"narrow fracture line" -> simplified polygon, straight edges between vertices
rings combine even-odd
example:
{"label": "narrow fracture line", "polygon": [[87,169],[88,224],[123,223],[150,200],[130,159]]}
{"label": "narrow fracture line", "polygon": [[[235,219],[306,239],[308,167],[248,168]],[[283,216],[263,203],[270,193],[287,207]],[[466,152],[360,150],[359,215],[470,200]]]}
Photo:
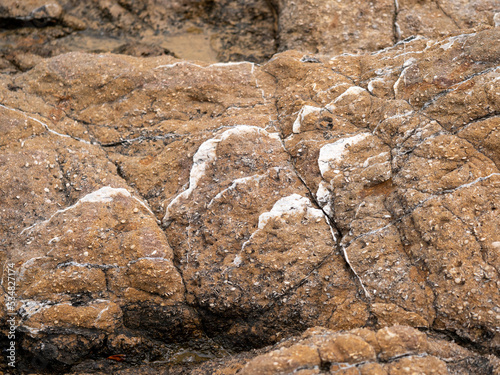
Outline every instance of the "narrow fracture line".
{"label": "narrow fracture line", "polygon": [[[303,178],[295,167],[291,159],[290,163],[297,177],[308,191],[311,198],[317,207],[322,211],[327,223],[329,227],[334,241],[337,245],[337,249],[340,250],[347,265],[354,275],[360,284],[367,298],[371,298],[370,294],[365,287],[361,278],[352,265],[350,261],[345,247],[340,244],[342,240],[342,235],[340,230],[335,223],[331,217],[326,213],[324,209],[319,203],[309,187]],[[283,140],[280,135],[282,146],[289,156],[291,158],[290,154],[286,148]],[[334,233],[337,232],[339,236],[338,241]],[[324,263],[320,262],[320,266]],[[305,279],[303,280],[307,279],[308,275]]]}
{"label": "narrow fracture line", "polygon": [[50,128],[48,125],[34,117],[30,116],[23,111],[0,104],[0,107],[15,112],[23,114],[26,117],[38,123],[44,127],[47,131],[53,134],[61,137],[68,138],[91,145],[92,143],[83,139],[65,134],[58,133],[58,132]]}

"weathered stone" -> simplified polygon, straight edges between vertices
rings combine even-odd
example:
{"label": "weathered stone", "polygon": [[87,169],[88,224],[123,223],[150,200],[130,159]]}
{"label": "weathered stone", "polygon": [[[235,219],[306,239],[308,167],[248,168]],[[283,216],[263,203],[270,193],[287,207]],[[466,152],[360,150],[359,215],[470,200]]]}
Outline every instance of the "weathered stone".
{"label": "weathered stone", "polygon": [[431,38],[440,38],[466,29],[496,26],[500,7],[496,0],[454,1],[381,0],[363,3],[354,0],[333,2],[322,0],[299,1],[281,0],[230,0],[198,1],[187,0],[171,1],[144,0],[138,1],[123,0],[117,1],[101,0],[85,3],[72,0],[45,1],[39,0],[21,1],[5,0],[0,6],[0,26],[7,28],[0,33],[7,42],[0,53],[3,58],[15,64],[3,67],[4,71],[25,70],[33,66],[15,63],[23,53],[32,53],[46,57],[74,51],[97,52],[117,52],[140,56],[171,54],[181,58],[206,61],[247,61],[264,62],[275,53],[293,49],[309,53],[334,54],[376,51],[413,36],[420,35]]}
{"label": "weathered stone", "polygon": [[61,15],[62,11],[61,5],[57,1],[35,0],[31,0],[22,2],[10,0],[2,2],[1,8],[2,14],[2,18],[15,18],[26,21],[40,19],[56,19]]}
{"label": "weathered stone", "polygon": [[[102,341],[90,339],[96,331],[108,334],[120,331],[131,315],[143,315],[134,321],[133,328],[141,330],[155,322],[158,332],[175,338],[183,329],[186,336],[198,329],[196,314],[186,305],[183,282],[172,262],[173,253],[148,206],[117,176],[115,167],[106,159],[106,155],[87,142],[46,130],[46,125],[33,117],[28,117],[2,106],[5,139],[20,139],[13,144],[5,145],[2,157],[2,168],[5,172],[2,188],[15,194],[7,198],[15,202],[27,201],[37,206],[19,205],[15,211],[2,211],[2,237],[9,240],[8,248],[17,250],[2,254],[3,258],[15,263],[17,274],[16,286],[17,306],[22,322],[20,331],[27,333],[26,346],[31,347],[31,338],[50,340],[51,345],[37,346],[36,354],[46,358],[45,350],[66,351],[67,339],[56,339],[70,332],[79,343],[79,349],[70,355],[72,364],[90,352],[102,350]],[[48,358],[66,364],[70,363],[57,355],[47,354]],[[6,234],[14,228],[21,229],[18,238]],[[22,140],[23,132],[28,133],[27,140]],[[18,165],[17,171],[11,167]]]}
{"label": "weathered stone", "polygon": [[444,353],[433,349],[435,347],[442,347],[442,341],[430,338],[424,334],[411,328],[402,326],[395,326],[389,329],[383,329],[376,332],[368,330],[354,330],[348,333],[339,333],[324,329],[313,328],[305,332],[301,337],[283,342],[272,348],[265,354],[258,355],[247,363],[240,373],[245,374],[276,374],[293,373],[322,374],[326,373],[357,374],[407,374],[411,373],[426,374],[457,374],[462,372],[477,373],[492,371],[495,365],[495,361],[477,355],[454,344],[446,343],[450,350],[456,350],[451,357]]}
{"label": "weathered stone", "polygon": [[[500,301],[498,211],[500,179],[498,130],[500,107],[498,29],[490,27],[497,4],[484,2],[482,15],[468,15],[458,8],[446,13],[444,3],[375,3],[356,8],[350,4],[316,3],[317,7],[286,1],[265,5],[279,20],[280,44],[304,51],[283,51],[261,66],[250,62],[209,63],[180,60],[172,56],[135,57],[111,54],[67,53],[48,58],[29,48],[7,59],[20,70],[0,75],[0,201],[1,262],[14,264],[17,285],[14,311],[18,320],[23,370],[30,371],[30,363],[46,359],[50,371],[96,371],[125,373],[142,361],[164,361],[136,368],[145,373],[160,371],[230,373],[242,368],[249,373],[356,371],[363,373],[452,372],[499,367],[495,361],[430,338],[438,331],[486,352],[497,353],[499,347]],[[231,350],[249,349],[275,343],[313,326],[323,326],[258,358],[252,352],[222,360],[191,368],[176,358],[171,346],[207,336]],[[89,25],[93,27],[107,13],[117,29],[127,29],[152,12],[143,2],[101,2]],[[441,33],[429,27],[436,14],[447,20],[443,32],[477,26],[476,30],[437,39],[422,36],[399,41],[395,20],[406,38],[405,21],[433,38]],[[198,4],[185,11],[181,1],[146,22],[158,24],[183,12],[199,17]],[[8,331],[5,293],[0,318],[3,334]],[[320,32],[336,13],[340,17],[331,34]],[[49,17],[64,24],[70,8]],[[344,50],[367,51],[388,47],[373,53],[337,55]],[[365,26],[381,11],[379,29]],[[341,21],[362,11],[360,24]],[[25,3],[19,17],[34,11]],[[418,10],[423,18],[417,23],[410,15]],[[358,37],[341,38],[359,27]],[[412,328],[393,325],[402,324],[427,330],[427,335]],[[127,356],[124,363],[115,363],[118,354]],[[223,18],[221,2],[213,10]],[[449,358],[472,358],[467,364]],[[135,55],[149,54],[138,45]],[[291,24],[300,14],[302,25]]]}

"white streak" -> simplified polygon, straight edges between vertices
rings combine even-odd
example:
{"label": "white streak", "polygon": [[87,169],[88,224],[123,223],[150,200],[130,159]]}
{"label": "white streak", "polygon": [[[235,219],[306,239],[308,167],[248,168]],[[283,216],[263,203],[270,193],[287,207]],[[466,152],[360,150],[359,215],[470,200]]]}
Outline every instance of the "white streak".
{"label": "white streak", "polygon": [[188,65],[193,66],[204,69],[205,67],[195,64],[191,62],[183,61],[179,61],[181,62],[178,62],[170,64],[160,65],[154,68],[154,69],[167,68],[171,68],[182,65]]}
{"label": "white streak", "polygon": [[246,61],[236,62],[214,63],[207,66],[204,66],[200,65],[187,61],[178,61],[180,62],[172,63],[173,64],[160,65],[154,68],[155,69],[166,68],[172,68],[177,66],[186,65],[194,66],[202,69],[206,69],[212,67],[228,67],[247,64],[250,64],[252,68],[252,72],[253,74],[254,63]]}
{"label": "white streak", "polygon": [[250,64],[252,68],[252,73],[255,64],[251,62],[245,61],[241,61],[239,62],[222,62],[214,63],[207,66],[210,67],[225,67],[241,65]]}
{"label": "white streak", "polygon": [[[70,206],[63,209],[57,211],[53,214],[47,219],[43,221],[34,224],[22,230],[19,234],[23,234],[26,231],[31,229],[38,225],[50,223],[51,219],[58,214],[63,213],[76,207],[83,203],[104,203],[111,202],[114,196],[121,195],[127,197],[132,197],[130,193],[129,191],[123,188],[114,188],[110,186],[106,186],[97,190],[86,195],[80,199],[74,204]],[[133,197],[135,199],[145,207],[152,213],[150,209],[142,202],[137,198]]]}
{"label": "white streak", "polygon": [[480,177],[471,182],[464,184],[452,189],[443,190],[443,193],[446,194],[457,191],[458,190],[469,187],[478,183],[489,179],[492,177],[496,176],[500,176],[500,173],[492,173],[492,174],[482,177]]}
{"label": "white streak", "polygon": [[204,142],[193,156],[193,164],[190,173],[189,184],[189,188],[175,197],[168,206],[165,214],[164,221],[167,222],[171,216],[174,207],[179,204],[180,201],[188,199],[197,187],[202,177],[205,176],[206,172],[208,166],[216,161],[216,151],[219,143],[226,140],[231,136],[236,135],[242,135],[254,133],[261,134],[270,138],[275,139],[281,142],[281,139],[278,133],[269,133],[264,129],[256,126],[238,125],[220,134],[215,137]]}
{"label": "white streak", "polygon": [[323,218],[324,216],[323,212],[319,209],[313,208],[310,200],[297,194],[292,194],[292,195],[279,199],[274,205],[271,211],[263,213],[259,217],[258,228],[262,230],[270,219],[283,216],[285,214],[304,214],[308,217]]}
{"label": "white streak", "polygon": [[373,86],[373,82],[376,81],[382,81],[383,83],[383,80],[379,79],[376,79],[372,80],[368,83],[367,88],[369,92],[373,94],[374,87]]}
{"label": "white streak", "polygon": [[334,103],[336,103],[348,96],[351,95],[355,95],[357,96],[367,91],[363,88],[358,86],[353,86],[349,88],[343,93],[334,100]]}
{"label": "white streak", "polygon": [[405,77],[406,79],[405,75],[407,71],[410,67],[405,67],[407,68],[404,68],[396,81],[393,86],[394,94],[395,92],[395,97],[399,96],[398,95],[398,88],[400,84],[402,77],[404,81]]}
{"label": "white streak", "polygon": [[[211,200],[207,206],[207,208],[210,208],[214,202],[221,198],[224,193],[235,189],[237,185],[241,184],[245,184],[253,180],[258,181],[259,181],[266,176],[268,175],[265,174],[258,174],[250,176],[241,178],[233,180],[230,186],[225,189],[221,191],[213,198]],[[281,169],[277,167],[274,167],[275,170],[278,171]]]}
{"label": "white streak", "polygon": [[322,90],[318,91],[318,95],[320,93],[325,93],[330,91],[338,87],[343,86],[349,86],[350,88],[350,84],[345,82],[341,82],[333,85],[324,90]]}
{"label": "white streak", "polygon": [[57,242],[55,243],[59,242],[61,237],[57,236],[55,237],[50,240],[49,240],[48,244],[51,244],[53,242]]}
{"label": "white streak", "polygon": [[348,257],[348,255],[345,247],[343,245],[341,248],[346,262],[349,266],[352,271],[358,280],[367,298],[370,298],[371,296],[367,289],[365,287],[360,277],[353,267]]}
{"label": "white streak", "polygon": [[302,130],[300,130],[302,122],[304,119],[304,117],[310,114],[315,112],[319,112],[322,110],[321,108],[307,105],[305,105],[299,112],[296,119],[293,124],[293,133],[298,134]]}
{"label": "white streak", "polygon": [[457,41],[461,42],[462,40],[464,43],[466,38],[467,40],[467,37],[475,35],[475,33],[471,34],[463,34],[456,36],[451,37],[445,40],[449,41],[439,47],[446,51],[447,50],[452,47],[456,40]]}
{"label": "white streak", "polygon": [[[101,310],[95,320],[96,323],[100,320],[104,312],[108,311],[109,309],[109,304],[107,307]],[[93,305],[92,307],[94,307]]]}
{"label": "white streak", "polygon": [[[79,200],[76,204],[71,207],[73,207],[77,204],[82,203],[105,203],[113,201],[113,197],[117,195],[122,195],[126,197],[132,197],[129,191],[123,188],[113,188],[109,186],[106,186],[86,195]],[[66,210],[70,208],[64,209]]]}
{"label": "white streak", "polygon": [[[23,310],[22,315],[22,321],[30,318],[34,315],[42,311],[50,308],[56,304],[49,301],[45,302],[30,300],[20,300],[21,304],[20,310]],[[43,324],[40,329],[31,327],[21,323],[20,322],[20,326],[27,330],[32,334],[36,334],[37,333],[44,328]],[[67,304],[69,303],[64,303]]]}
{"label": "white streak", "polygon": [[[326,223],[330,228],[333,239],[336,241],[335,235],[329,224],[328,219],[321,209],[314,208],[310,200],[297,194],[293,194],[282,198],[277,201],[269,212],[264,212],[259,216],[257,229],[251,235],[241,246],[241,252],[243,252],[246,246],[251,242],[255,235],[261,231],[266,225],[270,219],[281,217],[286,214],[294,214],[303,215],[307,218],[312,219],[317,222],[317,219],[324,219]],[[241,258],[238,254],[233,262],[238,267],[241,262]]]}
{"label": "white streak", "polygon": [[240,255],[239,254],[235,256],[233,263],[236,267],[239,267],[242,262],[242,259]]}
{"label": "white streak", "polygon": [[493,17],[494,25],[496,27],[500,27],[500,12],[496,12],[498,13],[495,13]]}
{"label": "white streak", "polygon": [[348,145],[352,145],[361,141],[368,137],[371,134],[367,133],[361,133],[354,136],[348,138],[344,138],[337,141],[333,143],[324,145],[320,150],[318,161],[318,165],[322,176],[331,169],[330,162],[337,162],[341,160],[343,156],[345,150]]}
{"label": "white streak", "polygon": [[51,129],[48,125],[37,119],[28,115],[24,112],[20,110],[16,109],[0,104],[0,107],[11,111],[20,113],[24,115],[26,117],[38,123],[44,127],[47,131],[58,136],[68,138],[82,142],[87,144],[91,144],[91,143],[85,140],[81,139],[77,137],[73,137],[66,134],[62,134],[55,131]]}
{"label": "white streak", "polygon": [[[373,156],[372,156],[366,159],[363,164],[363,168],[367,168],[367,167],[375,165],[388,163],[389,156],[389,152],[383,152],[377,155]],[[382,162],[374,163],[373,162],[374,159],[383,158],[385,157],[386,161]]]}
{"label": "white streak", "polygon": [[318,187],[318,189],[316,193],[316,198],[319,204],[323,207],[329,203],[331,198],[331,193],[329,189],[328,190],[328,185],[325,181],[321,181]]}
{"label": "white streak", "polygon": [[417,62],[417,61],[414,57],[410,57],[408,60],[404,61],[403,66],[403,68],[409,67],[410,66]]}

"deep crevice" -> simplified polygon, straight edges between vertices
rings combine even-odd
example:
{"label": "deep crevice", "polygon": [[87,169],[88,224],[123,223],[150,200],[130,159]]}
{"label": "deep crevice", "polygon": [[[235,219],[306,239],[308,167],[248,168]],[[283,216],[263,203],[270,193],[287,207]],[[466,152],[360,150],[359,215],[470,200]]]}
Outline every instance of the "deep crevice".
{"label": "deep crevice", "polygon": [[23,28],[42,28],[59,25],[59,20],[54,18],[48,17],[42,18],[18,17],[20,18],[12,17],[2,17],[0,20],[0,29],[13,30]]}
{"label": "deep crevice", "polygon": [[397,22],[399,13],[399,5],[398,0],[394,0],[394,6],[393,25],[393,43],[396,44],[401,40],[401,31],[399,26]]}
{"label": "deep crevice", "polygon": [[[371,296],[365,287],[360,277],[354,269],[350,262],[346,252],[346,246],[341,245],[343,237],[342,233],[333,218],[329,216],[317,200],[314,194],[296,168],[292,156],[286,147],[282,136],[279,137],[283,148],[289,157],[289,162],[292,167],[295,174],[307,190],[311,201],[314,203],[317,208],[321,210],[332,232],[332,236],[336,243],[335,249],[316,266],[311,273],[319,268],[323,265],[330,255],[336,252],[340,254],[344,260],[347,267],[357,281],[359,281],[355,284],[360,286],[363,292],[358,290],[358,295],[363,296],[366,298],[370,298]],[[307,275],[303,280],[302,284],[306,281],[309,275]]]}
{"label": "deep crevice", "polygon": [[[454,343],[475,353],[482,356],[487,355],[493,355],[500,358],[500,348],[491,347],[487,347],[471,340],[465,337],[459,335],[455,332],[451,330],[447,329],[441,329],[430,327],[431,328],[420,327],[416,327],[418,330],[427,334],[431,337],[441,339],[450,342]],[[492,337],[485,337],[484,342],[488,342]]]}
{"label": "deep crevice", "polygon": [[439,0],[435,0],[436,5],[439,10],[449,19],[450,19],[457,29],[459,29],[461,28],[460,25],[458,25],[457,21],[442,8],[439,2]]}

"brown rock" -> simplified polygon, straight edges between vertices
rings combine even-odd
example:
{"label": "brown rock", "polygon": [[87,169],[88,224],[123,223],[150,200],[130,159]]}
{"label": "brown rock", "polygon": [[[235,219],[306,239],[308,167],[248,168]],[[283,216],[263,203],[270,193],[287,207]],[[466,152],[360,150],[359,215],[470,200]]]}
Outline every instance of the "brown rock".
{"label": "brown rock", "polygon": [[[0,200],[1,262],[14,262],[17,273],[15,310],[22,349],[30,355],[22,364],[27,370],[31,359],[47,358],[52,371],[130,371],[138,361],[164,361],[155,368],[176,367],[176,371],[191,371],[184,361],[177,367],[170,346],[205,336],[235,351],[272,344],[313,326],[324,326],[322,335],[309,330],[298,342],[288,341],[263,358],[256,357],[241,371],[283,372],[358,371],[362,373],[459,372],[466,366],[449,357],[473,358],[471,368],[494,366],[495,359],[478,356],[399,324],[427,329],[431,336],[439,332],[495,354],[499,346],[500,301],[498,215],[499,188],[498,115],[500,110],[498,28],[484,27],[435,40],[420,36],[394,44],[386,26],[365,31],[374,13],[396,5],[382,2],[357,8],[344,4],[283,2],[261,11],[277,15],[281,41],[309,52],[286,51],[261,66],[250,62],[218,63],[183,61],[172,56],[136,57],[108,54],[71,53],[37,61],[43,54],[28,48],[6,59],[25,73],[0,75]],[[139,33],[180,13],[193,20],[202,13],[198,5],[184,10],[183,3],[174,3],[151,19],[144,3],[98,1],[99,12],[85,18],[93,28],[107,13],[117,31],[136,27]],[[497,5],[484,2],[484,15],[467,15],[457,8],[445,17],[444,3],[415,4],[425,18],[415,29],[429,30],[426,23],[439,11],[447,21],[445,31],[488,23]],[[317,15],[339,15],[340,24],[331,28],[348,34],[359,25],[359,39],[321,33],[323,23],[334,19]],[[253,354],[246,354],[227,364],[197,366],[197,371],[237,371]],[[312,31],[307,39],[291,24],[298,8],[303,29]],[[387,49],[355,55],[333,55],[347,48],[363,51],[383,46]],[[236,4],[223,11],[219,2],[213,8],[220,18],[230,9],[235,18],[240,14]],[[409,17],[412,3],[401,3],[395,18]],[[117,349],[127,356],[123,364],[108,363]],[[341,26],[345,16],[360,15],[358,24]],[[3,334],[8,329],[5,310],[0,315]],[[311,56],[311,45],[323,54]],[[148,363],[143,372],[157,371]],[[380,17],[384,25],[395,17]]]}
{"label": "brown rock", "polygon": [[[337,373],[346,374],[356,373],[367,374],[457,374],[462,372],[479,373],[492,370],[493,361],[489,363],[487,358],[481,357],[454,344],[448,344],[452,350],[457,350],[452,358],[443,353],[436,352],[431,348],[435,346],[440,347],[443,342],[431,338],[420,332],[408,327],[400,326],[395,326],[389,329],[383,329],[376,332],[368,330],[361,332],[357,330],[347,333],[339,333],[324,329],[309,329],[301,337],[282,342],[264,354],[258,355],[247,363],[241,372],[243,374],[273,374],[296,373],[302,371],[309,374]],[[309,352],[317,355],[308,355]],[[286,368],[282,366],[286,362]]]}
{"label": "brown rock", "polygon": [[56,1],[34,0],[24,1],[22,2],[10,0],[6,0],[1,4],[2,14],[2,18],[16,18],[24,20],[29,20],[49,18],[57,18],[61,15],[62,11],[61,5]]}
{"label": "brown rock", "polygon": [[[460,30],[475,28],[483,29],[497,25],[496,14],[500,13],[500,7],[495,0],[455,1],[380,0],[371,2],[310,0],[306,1],[272,0],[230,0],[201,1],[183,0],[166,2],[149,0],[134,1],[122,0],[117,2],[102,0],[86,3],[64,0],[48,2],[40,0],[20,1],[7,0],[0,5],[0,26],[6,27],[0,33],[7,42],[0,55],[8,61],[14,61],[19,53],[31,53],[45,57],[75,51],[102,53],[116,52],[138,56],[151,56],[169,53],[181,58],[206,61],[242,61],[264,62],[275,53],[293,49],[309,53],[317,53],[330,55],[374,51],[389,47],[395,43],[417,35],[439,39],[450,34],[461,34]],[[33,66],[13,64],[20,70],[29,69]],[[9,71],[14,67],[7,65],[2,70]]]}

